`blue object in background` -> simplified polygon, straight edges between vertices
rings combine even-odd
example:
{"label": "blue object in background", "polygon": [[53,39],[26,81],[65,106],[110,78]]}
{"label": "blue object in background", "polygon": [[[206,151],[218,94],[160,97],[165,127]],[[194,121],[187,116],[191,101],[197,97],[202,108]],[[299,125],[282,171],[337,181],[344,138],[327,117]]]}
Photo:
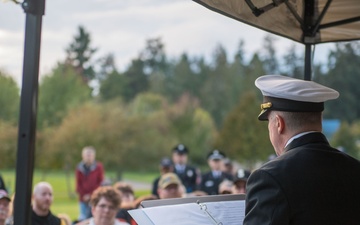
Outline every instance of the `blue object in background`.
{"label": "blue object in background", "polygon": [[328,140],[332,140],[331,139],[336,132],[337,132],[340,127],[341,123],[341,121],[337,119],[323,119],[323,123],[322,121],[323,127],[323,132],[325,136],[326,136]]}

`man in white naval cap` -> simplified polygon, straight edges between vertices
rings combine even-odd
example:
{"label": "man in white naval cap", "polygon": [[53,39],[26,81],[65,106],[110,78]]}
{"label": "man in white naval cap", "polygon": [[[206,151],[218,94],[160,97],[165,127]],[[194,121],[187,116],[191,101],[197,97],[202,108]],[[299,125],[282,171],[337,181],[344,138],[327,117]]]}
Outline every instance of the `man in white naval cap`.
{"label": "man in white naval cap", "polygon": [[259,116],[259,120],[268,121],[269,137],[278,157],[268,162],[258,169],[252,172],[247,182],[246,211],[243,225],[353,225],[360,224],[360,162],[346,154],[330,146],[326,138],[322,133],[322,113],[325,101],[338,98],[339,92],[311,81],[306,81],[278,75],[267,75],[258,78],[254,83],[262,92],[264,101],[261,105],[262,110]]}

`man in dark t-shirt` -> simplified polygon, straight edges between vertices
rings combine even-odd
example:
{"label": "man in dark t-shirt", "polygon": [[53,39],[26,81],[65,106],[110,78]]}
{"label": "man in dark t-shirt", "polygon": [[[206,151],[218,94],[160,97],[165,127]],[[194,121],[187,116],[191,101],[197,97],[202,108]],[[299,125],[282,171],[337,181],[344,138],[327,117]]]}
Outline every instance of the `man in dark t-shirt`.
{"label": "man in dark t-shirt", "polygon": [[50,208],[50,207],[53,201],[53,192],[52,187],[49,183],[45,182],[41,182],[35,185],[32,197],[33,202],[32,203],[32,211],[31,220],[32,218],[31,224],[34,225],[60,225],[62,220],[51,213]]}

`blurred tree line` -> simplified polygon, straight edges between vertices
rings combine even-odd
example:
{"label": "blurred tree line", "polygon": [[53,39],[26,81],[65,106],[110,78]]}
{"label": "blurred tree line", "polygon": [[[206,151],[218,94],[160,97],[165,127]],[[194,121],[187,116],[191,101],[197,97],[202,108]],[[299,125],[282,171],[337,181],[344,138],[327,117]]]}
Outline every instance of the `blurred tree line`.
{"label": "blurred tree line", "polygon": [[[218,148],[227,153],[229,157],[251,168],[259,161],[266,161],[273,150],[268,137],[267,124],[257,121],[257,116],[260,111],[261,93],[254,87],[254,79],[265,74],[282,74],[303,79],[304,55],[296,51],[295,45],[290,47],[284,56],[278,56],[274,44],[277,40],[270,35],[264,39],[262,51],[253,53],[246,61],[245,44],[241,39],[234,56],[229,56],[221,44],[214,49],[210,62],[206,61],[204,56],[189,56],[186,52],[175,58],[169,58],[165,50],[165,45],[159,37],[147,40],[144,48],[137,57],[132,59],[125,71],[119,71],[116,66],[114,55],[110,53],[96,60],[94,56],[97,48],[91,46],[91,34],[81,25],[72,41],[66,49],[67,57],[58,63],[40,82],[38,113],[36,159],[36,168],[73,170],[76,164],[81,158],[81,149],[87,145],[93,145],[97,150],[97,158],[103,162],[106,169],[118,171],[131,170],[156,170],[161,157],[170,155],[172,146],[182,142],[190,148],[190,160],[200,166],[206,164],[206,153],[214,148]],[[359,158],[360,107],[357,103],[360,90],[356,85],[360,77],[360,42],[336,43],[334,50],[329,53],[327,64],[313,64],[313,80],[336,89],[341,93],[340,98],[327,104],[323,117],[339,119],[343,122],[339,131],[332,140],[334,146],[343,146],[349,154]],[[14,80],[4,72],[0,72],[0,142],[0,168],[15,168],[17,141],[17,127],[19,104],[19,88]]]}

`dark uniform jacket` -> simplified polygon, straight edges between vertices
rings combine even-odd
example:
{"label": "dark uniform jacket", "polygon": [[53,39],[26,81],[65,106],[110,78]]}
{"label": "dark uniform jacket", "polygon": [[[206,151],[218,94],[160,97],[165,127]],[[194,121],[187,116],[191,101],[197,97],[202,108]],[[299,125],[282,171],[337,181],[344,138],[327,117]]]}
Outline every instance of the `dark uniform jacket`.
{"label": "dark uniform jacket", "polygon": [[360,162],[346,154],[330,147],[328,142],[323,134],[317,132],[307,134],[292,141],[285,149],[286,153],[271,161],[252,173],[248,180],[247,186],[246,207],[246,213],[244,225],[356,225],[360,224]]}
{"label": "dark uniform jacket", "polygon": [[5,190],[6,190],[6,188],[5,184],[1,175],[0,176],[0,189]]}
{"label": "dark uniform jacket", "polygon": [[32,218],[31,225],[60,225],[61,223],[61,221],[58,217],[54,216],[50,211],[49,214],[46,216],[38,216],[32,209],[32,213],[31,220]]}
{"label": "dark uniform jacket", "polygon": [[153,181],[151,194],[159,198],[158,191],[157,193],[158,188],[158,184],[161,177],[160,175],[159,177],[158,177]]}
{"label": "dark uniform jacket", "polygon": [[186,189],[186,192],[189,193],[194,191],[197,190],[197,178],[198,174],[195,168],[191,166],[187,165],[186,164],[184,171],[178,171],[175,166],[174,169],[174,173],[178,175],[178,176],[182,182]]}
{"label": "dark uniform jacket", "polygon": [[218,193],[218,188],[220,183],[226,179],[232,181],[233,179],[232,175],[224,172],[221,173],[220,177],[215,178],[213,175],[212,171],[210,171],[202,175],[201,183],[200,186],[200,190],[205,192],[210,195],[217,195]]}

